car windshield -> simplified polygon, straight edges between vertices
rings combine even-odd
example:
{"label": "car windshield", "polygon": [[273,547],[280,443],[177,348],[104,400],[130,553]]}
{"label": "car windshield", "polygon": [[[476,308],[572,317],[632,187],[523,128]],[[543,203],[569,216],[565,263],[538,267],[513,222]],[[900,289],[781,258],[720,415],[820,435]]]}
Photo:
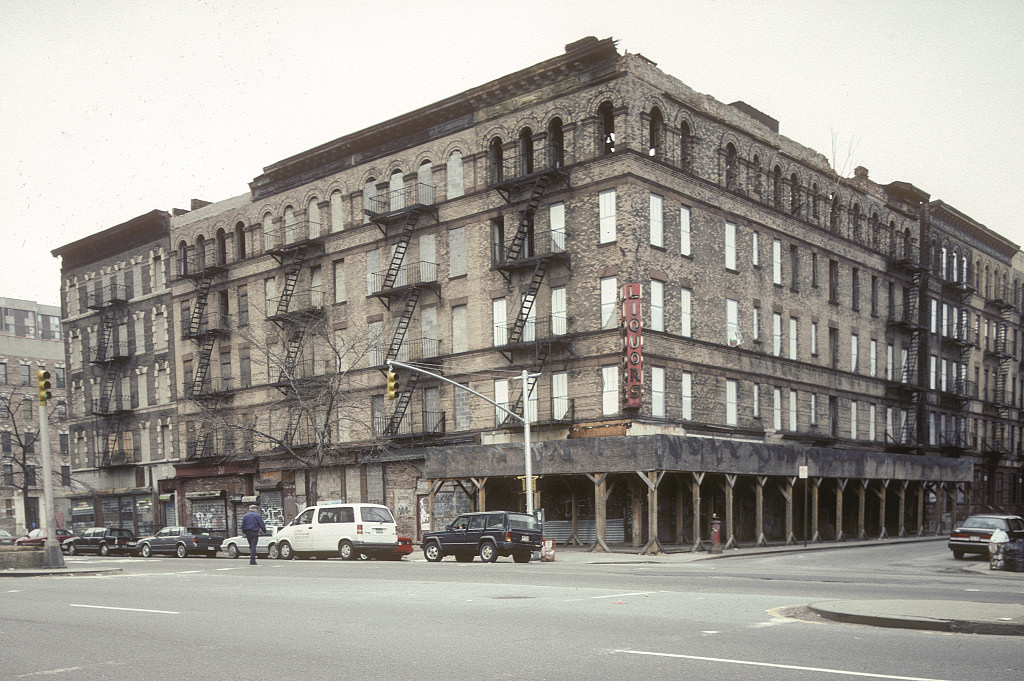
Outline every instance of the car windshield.
{"label": "car windshield", "polygon": [[509,513],[509,525],[511,529],[528,530],[540,530],[540,524],[534,516],[522,514],[513,514]]}
{"label": "car windshield", "polygon": [[389,510],[384,507],[371,507],[361,507],[360,510],[361,519],[365,522],[378,522],[391,523],[395,522]]}

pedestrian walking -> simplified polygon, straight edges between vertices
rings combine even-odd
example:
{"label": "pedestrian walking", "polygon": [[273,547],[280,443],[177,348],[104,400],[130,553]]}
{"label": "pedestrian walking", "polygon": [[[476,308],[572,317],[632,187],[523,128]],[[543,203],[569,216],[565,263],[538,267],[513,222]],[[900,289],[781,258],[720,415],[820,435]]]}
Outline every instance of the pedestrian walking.
{"label": "pedestrian walking", "polygon": [[242,531],[248,541],[250,550],[250,565],[256,565],[256,548],[259,535],[267,531],[265,523],[258,511],[258,507],[253,503],[249,508],[242,521]]}

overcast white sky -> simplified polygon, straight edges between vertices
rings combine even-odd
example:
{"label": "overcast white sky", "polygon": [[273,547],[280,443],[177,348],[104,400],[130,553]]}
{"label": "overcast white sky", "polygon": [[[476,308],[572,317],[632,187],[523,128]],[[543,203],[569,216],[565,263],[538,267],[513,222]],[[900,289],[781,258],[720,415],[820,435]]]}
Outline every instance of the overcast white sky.
{"label": "overcast white sky", "polygon": [[1014,0],[906,1],[596,0],[482,2],[389,0],[385,3],[316,0],[135,1],[0,0],[0,199],[4,204],[0,241],[0,296],[59,303],[59,263],[50,250],[155,209],[187,208],[191,198],[217,201],[242,194],[265,165],[563,53],[564,45],[587,35],[617,38],[620,51],[639,52],[688,85],[725,103],[741,99],[779,120],[781,133],[836,160],[847,176],[862,164],[877,182],[908,181],[1024,246],[1018,194],[1024,183],[1020,133],[1024,128],[1024,3]]}

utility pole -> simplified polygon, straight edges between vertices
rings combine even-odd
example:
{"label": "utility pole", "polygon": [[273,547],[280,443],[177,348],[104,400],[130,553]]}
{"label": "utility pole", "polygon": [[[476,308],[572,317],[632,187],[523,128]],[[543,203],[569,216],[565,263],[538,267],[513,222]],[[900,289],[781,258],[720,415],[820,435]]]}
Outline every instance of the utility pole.
{"label": "utility pole", "polygon": [[40,425],[39,438],[42,451],[42,459],[44,490],[44,503],[46,510],[45,522],[46,534],[44,545],[43,568],[64,568],[65,564],[59,543],[56,538],[56,522],[53,491],[51,457],[49,437],[49,424],[47,400],[51,398],[49,372],[44,370],[37,370],[37,382],[39,398],[39,417]]}
{"label": "utility pole", "polygon": [[[524,428],[525,489],[527,514],[534,515],[532,463],[532,452],[528,392],[528,379],[539,377],[541,374],[529,374],[527,370],[523,370],[519,380],[523,380],[523,415],[516,414],[504,406],[499,404],[479,393],[448,378],[412,365],[391,359],[388,363],[390,374],[395,366],[415,371],[450,384],[457,388],[470,393],[484,400],[522,423]],[[392,383],[397,380],[389,376],[389,390]]]}

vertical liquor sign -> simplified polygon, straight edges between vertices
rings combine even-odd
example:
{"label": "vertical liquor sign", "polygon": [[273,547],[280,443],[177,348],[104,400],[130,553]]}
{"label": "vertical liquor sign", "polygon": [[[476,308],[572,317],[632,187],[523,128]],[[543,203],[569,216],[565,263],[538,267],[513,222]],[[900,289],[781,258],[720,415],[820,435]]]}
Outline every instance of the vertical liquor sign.
{"label": "vertical liquor sign", "polygon": [[633,283],[620,286],[620,311],[625,397],[625,407],[634,409],[642,407],[643,390],[642,345],[642,289],[640,284]]}

